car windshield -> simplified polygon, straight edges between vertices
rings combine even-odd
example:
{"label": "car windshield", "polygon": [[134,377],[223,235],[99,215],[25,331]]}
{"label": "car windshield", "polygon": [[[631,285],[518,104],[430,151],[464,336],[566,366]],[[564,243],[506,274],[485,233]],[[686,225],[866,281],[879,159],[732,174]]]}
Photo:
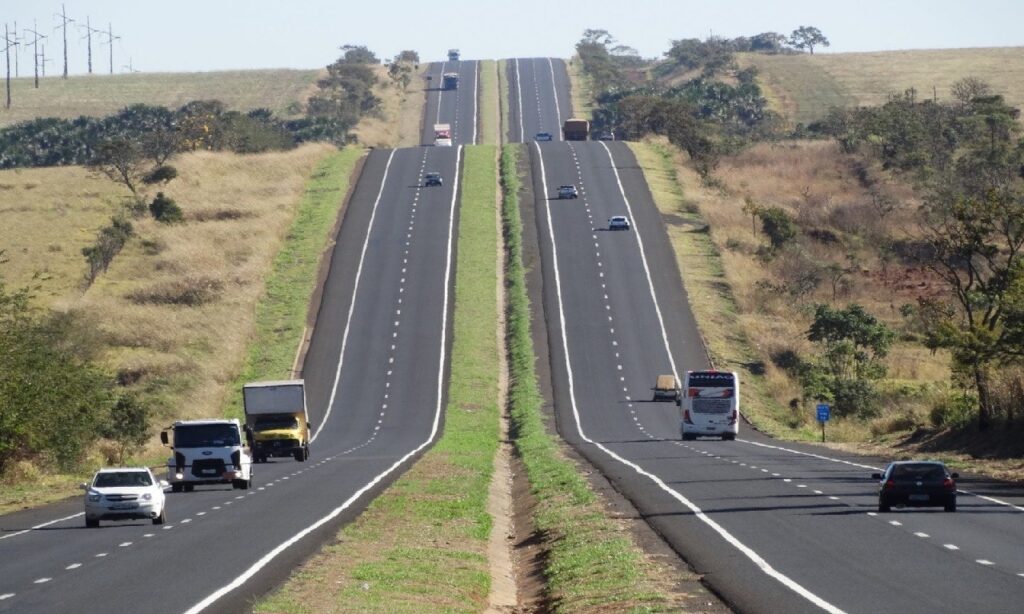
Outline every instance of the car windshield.
{"label": "car windshield", "polygon": [[140,487],[151,486],[153,482],[150,475],[146,472],[142,471],[103,472],[96,475],[94,482],[94,487],[102,488],[107,487]]}
{"label": "car windshield", "polygon": [[237,428],[231,424],[205,424],[201,425],[195,425],[179,426],[174,429],[174,446],[178,448],[213,447],[236,446],[240,445],[240,440]]}
{"label": "car windshield", "polygon": [[946,474],[943,466],[931,463],[925,464],[921,464],[903,464],[894,466],[891,473],[892,479],[911,480],[940,480],[945,478]]}
{"label": "car windshield", "polygon": [[263,431],[279,429],[293,429],[298,428],[298,419],[292,416],[277,416],[258,419],[254,427],[258,431]]}

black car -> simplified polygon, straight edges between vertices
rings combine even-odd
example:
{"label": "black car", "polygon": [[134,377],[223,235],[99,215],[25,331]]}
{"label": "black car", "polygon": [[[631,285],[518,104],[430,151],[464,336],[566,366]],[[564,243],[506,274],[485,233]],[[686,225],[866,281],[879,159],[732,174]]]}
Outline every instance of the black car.
{"label": "black car", "polygon": [[880,481],[878,511],[887,512],[894,506],[923,507],[943,507],[948,512],[956,512],[957,489],[955,480],[960,476],[956,473],[950,473],[941,461],[900,461],[890,463],[884,473],[876,473],[871,476]]}
{"label": "black car", "polygon": [[425,174],[425,187],[436,186],[443,186],[443,181],[440,172],[429,172]]}
{"label": "black car", "polygon": [[552,137],[551,133],[547,132],[538,132],[535,136],[535,141],[552,141]]}
{"label": "black car", "polygon": [[559,199],[573,199],[578,198],[578,193],[577,189],[575,185],[560,185],[557,193]]}

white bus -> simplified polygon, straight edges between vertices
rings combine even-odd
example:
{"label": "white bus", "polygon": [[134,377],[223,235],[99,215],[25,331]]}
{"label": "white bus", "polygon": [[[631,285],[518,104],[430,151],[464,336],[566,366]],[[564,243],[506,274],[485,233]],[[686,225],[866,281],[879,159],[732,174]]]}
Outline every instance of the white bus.
{"label": "white bus", "polygon": [[735,372],[715,371],[688,371],[684,377],[682,393],[677,402],[680,406],[681,414],[681,436],[683,440],[691,440],[701,436],[719,436],[724,440],[734,440],[738,433],[740,400],[739,379]]}

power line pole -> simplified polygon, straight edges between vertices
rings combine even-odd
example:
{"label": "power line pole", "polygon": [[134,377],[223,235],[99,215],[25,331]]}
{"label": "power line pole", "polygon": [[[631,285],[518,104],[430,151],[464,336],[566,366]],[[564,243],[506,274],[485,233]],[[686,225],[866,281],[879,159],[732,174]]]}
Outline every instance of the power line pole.
{"label": "power line pole", "polygon": [[[15,78],[19,78],[19,53],[17,49],[15,51]],[[14,21],[14,41],[18,44],[20,44],[17,34],[17,23],[18,22]]]}
{"label": "power line pole", "polygon": [[113,42],[120,39],[120,36],[114,37],[112,30],[112,26],[108,21],[108,29],[105,33],[108,37],[107,43],[109,47],[109,70],[111,75],[115,74],[114,73],[113,50]]}
{"label": "power line pole", "polygon": [[17,40],[12,40],[9,31],[7,24],[5,22],[5,33],[4,37],[6,61],[6,99],[5,108],[11,108],[11,82],[10,59],[10,49],[18,44]]}
{"label": "power line pole", "polygon": [[[87,17],[87,22],[85,26],[86,32],[86,36],[84,37],[87,41],[88,72],[91,76],[93,72],[92,51],[91,38],[92,33],[105,33],[104,31],[92,28],[88,16]],[[78,27],[83,27],[80,23]]]}
{"label": "power line pole", "polygon": [[41,76],[45,78],[46,63],[52,60],[47,60],[45,54],[45,45],[41,45],[40,68],[41,66]]}
{"label": "power line pole", "polygon": [[127,69],[128,73],[133,73],[140,72],[133,68],[132,60],[131,56],[129,59],[129,63],[126,65],[122,65],[122,69]]}
{"label": "power line pole", "polygon": [[66,9],[64,4],[62,4],[62,13],[53,15],[56,17],[60,17],[62,21],[61,25],[56,27],[63,29],[63,72],[62,79],[68,79],[68,64],[67,41],[67,24],[75,21],[66,16]]}
{"label": "power line pole", "polygon": [[[32,42],[33,50],[34,80],[34,85],[35,89],[39,89],[39,58],[40,58],[38,46],[39,41],[46,38],[46,36],[41,34],[35,29],[26,29],[25,32],[32,33],[34,37]],[[35,20],[34,22],[34,28],[36,27]]]}

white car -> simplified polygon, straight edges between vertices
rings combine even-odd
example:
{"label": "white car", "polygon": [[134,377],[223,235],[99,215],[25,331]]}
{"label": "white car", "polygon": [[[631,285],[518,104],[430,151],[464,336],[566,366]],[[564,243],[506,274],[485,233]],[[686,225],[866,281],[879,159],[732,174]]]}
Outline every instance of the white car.
{"label": "white car", "polygon": [[630,230],[630,224],[629,219],[625,216],[614,216],[608,219],[608,230]]}
{"label": "white car", "polygon": [[164,490],[169,484],[163,480],[156,480],[151,471],[145,467],[123,468],[102,469],[97,472],[91,482],[81,484],[81,488],[86,491],[84,505],[86,527],[93,528],[99,526],[100,520],[149,519],[156,525],[164,524],[166,517],[165,503],[166,499]]}

